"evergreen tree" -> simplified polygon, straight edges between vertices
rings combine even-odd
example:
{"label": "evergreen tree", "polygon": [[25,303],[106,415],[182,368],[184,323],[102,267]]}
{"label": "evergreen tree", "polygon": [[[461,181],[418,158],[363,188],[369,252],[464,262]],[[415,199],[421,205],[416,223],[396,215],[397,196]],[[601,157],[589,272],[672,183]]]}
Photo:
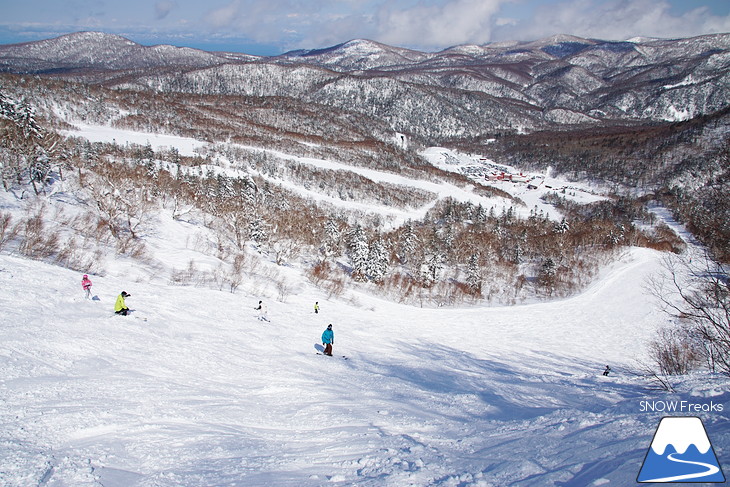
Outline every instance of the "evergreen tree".
{"label": "evergreen tree", "polygon": [[554,289],[556,276],[557,272],[557,267],[555,263],[551,257],[546,258],[541,266],[538,276],[538,280],[539,284],[543,286],[547,290],[548,294],[552,294]]}
{"label": "evergreen tree", "polygon": [[363,281],[367,279],[369,248],[365,233],[361,225],[357,223],[349,236],[349,240],[348,244],[349,250],[349,254],[353,270],[352,275],[355,280]]}
{"label": "evergreen tree", "polygon": [[42,131],[35,118],[35,113],[31,105],[23,98],[16,107],[15,112],[15,123],[21,128],[24,139],[42,139],[43,135]]}
{"label": "evergreen tree", "polygon": [[9,149],[14,157],[6,157],[4,161],[0,161],[0,178],[6,191],[13,183],[31,183],[35,193],[39,194],[38,183],[43,189],[54,166],[54,158],[59,149],[58,145],[59,137],[53,137],[49,141],[45,133],[36,120],[35,111],[24,97],[16,104],[0,93],[0,118],[10,121],[0,125],[0,148]]}
{"label": "evergreen tree", "polygon": [[444,238],[444,245],[446,249],[451,249],[453,246],[455,238],[455,231],[452,225],[450,223],[446,228],[446,230]]}
{"label": "evergreen tree", "polygon": [[258,188],[255,182],[250,175],[246,174],[244,177],[238,179],[239,187],[239,195],[245,203],[253,204],[256,203],[257,199],[258,192]]}
{"label": "evergreen tree", "polygon": [[527,245],[527,232],[524,228],[520,234],[516,241],[514,249],[513,262],[515,264],[521,264],[524,259],[524,250]]}
{"label": "evergreen tree", "polygon": [[3,94],[0,89],[0,118],[2,118],[14,121],[16,117],[15,106],[13,102]]}
{"label": "evergreen tree", "polygon": [[384,278],[388,270],[388,266],[389,258],[387,248],[385,244],[381,238],[379,238],[370,246],[367,265],[367,272],[371,279],[377,282]]}
{"label": "evergreen tree", "polygon": [[480,203],[477,208],[475,219],[476,223],[485,223],[487,220],[489,216],[488,212],[486,210],[481,203]]}
{"label": "evergreen tree", "polygon": [[479,264],[479,254],[472,254],[469,259],[467,274],[467,284],[472,292],[477,293],[481,293],[482,281],[481,274]]}
{"label": "evergreen tree", "polygon": [[266,230],[266,224],[264,220],[258,214],[249,222],[249,235],[251,239],[258,244],[266,242],[268,238],[268,234]]}
{"label": "evergreen tree", "polygon": [[427,246],[427,251],[422,262],[421,271],[421,278],[425,286],[430,286],[437,282],[444,266],[445,258],[444,252],[442,251],[443,245],[439,235],[438,227],[434,227]]}
{"label": "evergreen tree", "polygon": [[563,217],[561,221],[560,222],[555,224],[554,228],[556,233],[563,234],[567,233],[569,231],[570,227],[569,223],[568,223],[564,217]]}
{"label": "evergreen tree", "polygon": [[337,221],[333,218],[329,218],[325,224],[324,230],[325,234],[322,249],[325,258],[332,256],[336,256],[340,254],[340,245],[341,233]]}
{"label": "evergreen tree", "polygon": [[444,257],[442,253],[436,249],[432,249],[435,251],[426,255],[422,265],[420,274],[421,280],[424,286],[429,287],[436,283],[439,279],[444,265]]}
{"label": "evergreen tree", "polygon": [[403,264],[409,262],[412,255],[417,246],[418,238],[414,230],[413,223],[410,219],[405,224],[405,231],[404,229],[401,245],[400,259]]}
{"label": "evergreen tree", "polygon": [[180,164],[181,158],[179,151],[176,147],[171,147],[169,151],[169,158],[171,163],[178,165]]}
{"label": "evergreen tree", "polygon": [[224,198],[228,197],[233,196],[234,193],[231,179],[224,174],[220,173],[215,177],[216,183],[215,189],[216,187],[215,195],[220,198]]}

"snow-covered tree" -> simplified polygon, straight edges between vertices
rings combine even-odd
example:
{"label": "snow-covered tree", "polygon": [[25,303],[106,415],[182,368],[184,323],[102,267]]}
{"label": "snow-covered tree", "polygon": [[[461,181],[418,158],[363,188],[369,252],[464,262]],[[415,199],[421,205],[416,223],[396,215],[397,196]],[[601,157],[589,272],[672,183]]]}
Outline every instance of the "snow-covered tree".
{"label": "snow-covered tree", "polygon": [[0,92],[0,151],[4,152],[0,166],[0,178],[6,191],[12,184],[31,184],[35,193],[39,194],[47,183],[50,173],[57,168],[56,158],[61,151],[58,136],[49,137],[36,120],[35,110],[25,98],[15,104]]}
{"label": "snow-covered tree", "polygon": [[14,118],[17,125],[21,128],[23,137],[26,139],[40,139],[44,136],[42,130],[36,121],[35,112],[32,107],[24,97],[18,104],[15,110],[15,116]]}
{"label": "snow-covered tree", "polygon": [[266,228],[266,224],[263,218],[259,215],[255,215],[251,220],[248,227],[249,235],[250,239],[256,243],[261,244],[267,241],[268,237],[268,233]]}
{"label": "snow-covered tree", "polygon": [[378,282],[384,278],[388,270],[389,257],[387,248],[382,239],[378,238],[369,248],[369,252],[367,266],[367,274],[372,280]]}
{"label": "snow-covered tree", "polygon": [[437,251],[426,255],[420,269],[420,277],[422,282],[425,287],[429,287],[438,281],[444,266],[444,255],[440,252]]}
{"label": "snow-covered tree", "polygon": [[348,243],[349,253],[353,271],[352,275],[354,279],[362,281],[367,279],[368,262],[369,252],[369,247],[365,233],[361,225],[357,223],[350,234]]}
{"label": "snow-covered tree", "polygon": [[540,268],[538,275],[538,281],[541,286],[543,286],[549,295],[553,293],[555,286],[555,282],[557,270],[557,266],[552,258],[548,257],[543,262]]}
{"label": "snow-covered tree", "polygon": [[336,219],[330,218],[325,222],[324,231],[325,234],[321,249],[325,259],[329,257],[339,255],[340,251],[340,245],[341,233]]}
{"label": "snow-covered tree", "polygon": [[489,218],[489,214],[486,210],[481,203],[480,203],[477,208],[476,213],[474,218],[477,223],[485,223],[488,219]]}
{"label": "snow-covered tree", "polygon": [[9,120],[15,120],[16,116],[15,115],[15,104],[8,98],[3,94],[0,86],[0,117]]}
{"label": "snow-covered tree", "polygon": [[252,204],[256,203],[259,195],[258,187],[253,179],[250,175],[246,174],[246,175],[242,177],[237,180],[239,187],[240,187],[239,194],[243,201],[247,203]]}
{"label": "snow-covered tree", "polygon": [[454,241],[456,237],[455,231],[453,227],[453,225],[449,224],[446,228],[446,230],[444,238],[444,245],[446,249],[450,249],[453,247]]}
{"label": "snow-covered tree", "polygon": [[430,286],[438,281],[446,259],[443,250],[443,245],[439,235],[438,227],[434,226],[428,243],[424,248],[424,254],[421,261],[420,274],[420,278],[424,286]]}
{"label": "snow-covered tree", "polygon": [[560,222],[555,224],[554,227],[556,233],[563,234],[567,233],[570,229],[570,224],[566,221],[567,220],[563,217]]}
{"label": "snow-covered tree", "polygon": [[404,231],[402,235],[402,240],[400,244],[401,249],[400,252],[400,259],[402,263],[406,263],[410,261],[411,256],[416,248],[418,241],[418,237],[414,230],[413,222],[409,219],[404,226]]}
{"label": "snow-covered tree", "polygon": [[481,292],[482,283],[481,270],[479,264],[479,254],[472,254],[469,259],[466,282],[472,292],[477,293]]}
{"label": "snow-covered tree", "polygon": [[235,192],[233,186],[233,181],[223,173],[219,173],[215,178],[216,182],[215,191],[215,197],[222,198],[231,197],[235,195]]}
{"label": "snow-covered tree", "polygon": [[513,261],[514,264],[521,264],[524,259],[525,249],[527,246],[527,232],[523,229],[518,238],[514,246]]}

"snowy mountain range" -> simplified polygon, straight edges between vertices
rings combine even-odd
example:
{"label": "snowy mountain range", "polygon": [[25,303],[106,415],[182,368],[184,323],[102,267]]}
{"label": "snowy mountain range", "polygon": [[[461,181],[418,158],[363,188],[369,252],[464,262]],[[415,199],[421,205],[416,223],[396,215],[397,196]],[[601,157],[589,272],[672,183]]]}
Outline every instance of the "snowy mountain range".
{"label": "snowy mountain range", "polygon": [[360,39],[323,49],[295,51],[274,57],[256,57],[230,53],[213,53],[169,46],[142,46],[115,35],[86,32],[32,43],[0,46],[0,71],[100,82],[108,86],[148,88],[168,92],[293,97],[303,101],[351,110],[386,120],[401,132],[434,138],[470,137],[490,132],[511,132],[580,125],[601,125],[685,120],[725,108],[730,94],[730,33],[672,40],[638,39],[623,42],[605,41],[563,35],[532,42],[456,46],[436,53],[419,52]]}

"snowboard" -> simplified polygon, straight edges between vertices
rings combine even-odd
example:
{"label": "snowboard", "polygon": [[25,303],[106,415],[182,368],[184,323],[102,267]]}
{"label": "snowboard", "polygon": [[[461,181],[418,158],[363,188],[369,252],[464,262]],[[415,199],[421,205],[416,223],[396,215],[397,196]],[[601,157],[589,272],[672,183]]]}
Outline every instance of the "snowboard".
{"label": "snowboard", "polygon": [[129,309],[127,315],[123,315],[115,313],[112,315],[117,317],[132,318],[140,320],[147,322],[147,317],[138,316],[136,313],[136,310],[132,309]]}
{"label": "snowboard", "polygon": [[[326,356],[326,354],[320,352],[316,352],[317,355],[321,355]],[[343,355],[340,357],[344,359],[344,360],[348,360],[348,357]],[[332,355],[332,357],[337,357],[333,355]]]}

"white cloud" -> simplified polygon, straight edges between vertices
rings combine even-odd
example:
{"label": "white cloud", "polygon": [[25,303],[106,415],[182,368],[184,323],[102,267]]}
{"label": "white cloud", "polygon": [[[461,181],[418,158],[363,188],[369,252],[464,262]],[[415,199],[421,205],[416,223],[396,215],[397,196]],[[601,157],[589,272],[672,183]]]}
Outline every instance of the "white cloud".
{"label": "white cloud", "polygon": [[[497,40],[531,40],[561,33],[605,39],[624,39],[636,36],[675,37],[730,31],[730,17],[715,16],[705,7],[696,8],[680,14],[674,12],[667,0],[570,0],[539,3],[530,16],[517,16],[513,14],[535,4],[518,0],[324,0],[315,3],[302,0],[228,0],[205,14],[201,23],[210,35],[248,38],[259,43],[275,43],[285,49],[326,47],[355,38],[367,38],[393,45],[423,49],[441,49],[452,45],[472,43],[481,44]],[[173,0],[159,0],[157,9],[162,13],[166,12]],[[507,4],[516,6],[512,15],[505,15]]]}
{"label": "white cloud", "polygon": [[491,39],[493,26],[496,22],[495,17],[505,0],[451,0],[441,4],[429,5],[420,3],[413,7],[400,9],[390,3],[384,4],[377,13],[375,18],[378,37],[384,42],[399,45],[415,45],[441,47],[465,43],[484,43]]}
{"label": "white cloud", "polygon": [[469,42],[483,43],[489,40],[501,5],[516,0],[451,0],[414,3],[408,0],[375,0],[368,2],[345,0],[322,0],[314,6],[308,2],[292,0],[234,0],[209,12],[204,17],[205,24],[213,29],[246,36],[259,41],[273,41],[285,38],[301,47],[323,47],[355,38],[368,38],[395,45],[403,45],[419,47],[440,47]]}
{"label": "white cloud", "polygon": [[205,25],[215,30],[217,34],[231,34],[245,36],[256,41],[267,42],[279,42],[283,43],[295,33],[322,30],[327,30],[328,26],[323,22],[317,22],[318,13],[328,2],[319,2],[314,6],[306,2],[294,0],[233,0],[227,4],[210,11],[203,18]]}
{"label": "white cloud", "polygon": [[176,7],[176,3],[174,1],[166,0],[159,0],[155,5],[155,17],[157,20],[161,20],[168,16],[171,11]]}
{"label": "white cloud", "polygon": [[620,40],[637,36],[660,37],[685,37],[709,33],[730,32],[730,16],[721,17],[713,16],[706,7],[700,7],[681,14],[674,14],[670,4],[664,0],[573,0],[540,7],[534,13],[531,19],[508,28],[495,32],[495,37],[504,40],[510,39],[525,40],[535,39],[561,33],[611,40]]}
{"label": "white cloud", "polygon": [[[49,37],[75,30],[101,30],[123,34],[132,33],[139,39],[148,39],[153,32],[158,42],[167,36],[176,41],[182,36],[196,40],[197,44],[224,39],[240,39],[246,42],[270,45],[282,49],[326,47],[355,38],[366,38],[399,46],[428,50],[441,49],[452,45],[507,40],[532,40],[560,33],[617,40],[638,36],[669,37],[685,37],[709,33],[730,32],[730,17],[726,10],[704,8],[705,0],[689,0],[679,9],[670,6],[682,0],[317,0],[212,0],[208,3],[189,0],[134,0],[112,3],[95,0],[59,0],[41,11],[31,6],[36,2],[11,2],[0,23],[9,32],[23,32],[14,35],[18,42],[39,37],[47,31]],[[154,22],[148,17],[153,7]]]}
{"label": "white cloud", "polygon": [[239,10],[241,4],[239,0],[235,0],[228,4],[210,11],[204,18],[205,22],[214,28],[225,28],[233,26],[239,16]]}

